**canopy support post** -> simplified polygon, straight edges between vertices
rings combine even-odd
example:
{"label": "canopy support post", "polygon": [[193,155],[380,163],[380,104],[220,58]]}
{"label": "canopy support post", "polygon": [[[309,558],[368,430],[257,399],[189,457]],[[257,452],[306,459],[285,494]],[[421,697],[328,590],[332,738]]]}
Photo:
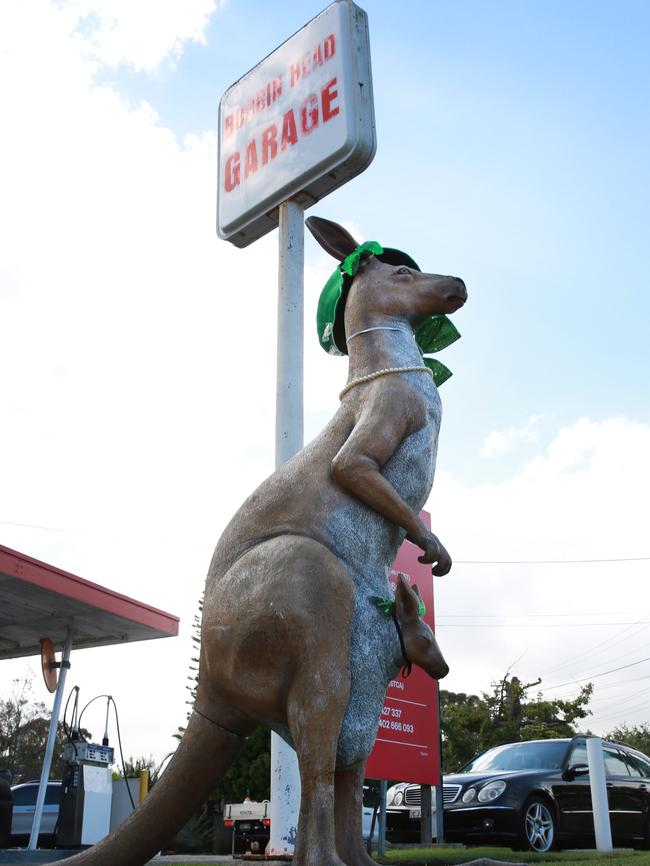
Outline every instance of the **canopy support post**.
{"label": "canopy support post", "polygon": [[43,810],[51,766],[63,694],[64,693],[66,676],[72,647],[72,628],[68,626],[61,664],[52,712],[47,742],[32,826],[28,847],[29,850],[36,850],[38,841]]}

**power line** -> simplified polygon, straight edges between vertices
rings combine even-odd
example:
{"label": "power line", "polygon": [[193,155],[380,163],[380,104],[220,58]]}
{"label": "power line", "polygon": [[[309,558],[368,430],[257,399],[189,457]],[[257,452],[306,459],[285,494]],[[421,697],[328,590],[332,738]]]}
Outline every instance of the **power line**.
{"label": "power line", "polygon": [[547,623],[543,624],[531,623],[454,623],[437,622],[437,627],[442,628],[467,628],[471,629],[488,628],[506,629],[515,628],[534,628],[541,629],[564,628],[596,627],[636,625],[638,621],[626,622],[616,621],[618,622],[555,623]]}
{"label": "power line", "polygon": [[[616,680],[618,681],[608,684],[599,684],[599,693],[604,690],[618,687],[626,683],[635,682],[650,679],[650,675],[648,675],[625,681]],[[621,660],[628,658],[630,654],[636,654],[641,651],[639,647],[636,647],[633,652],[629,652],[629,651],[618,656],[606,659],[607,663],[615,663]],[[568,687],[569,691],[565,692],[567,694],[571,692],[572,688]],[[559,696],[556,692],[555,697],[562,696],[562,691]],[[546,689],[541,689],[541,691],[546,692]],[[575,683],[579,682],[576,678]]]}
{"label": "power line", "polygon": [[479,618],[483,619],[494,618],[501,618],[505,619],[516,618],[545,617],[571,617],[594,616],[611,616],[632,615],[637,611],[620,611],[595,612],[591,612],[555,613],[531,613],[487,614],[442,614],[436,617],[437,619],[442,618]]}
{"label": "power line", "polygon": [[650,556],[635,556],[632,557],[598,558],[588,559],[563,559],[541,560],[488,560],[478,561],[453,559],[454,565],[516,565],[579,564],[602,563],[614,563],[644,561],[650,561]]}
{"label": "power line", "polygon": [[542,671],[543,676],[574,666],[578,662],[590,657],[598,650],[602,650],[605,646],[612,647],[623,641],[630,639],[644,630],[650,625],[647,621],[647,615],[645,615],[633,624],[642,626],[629,634],[630,628],[625,628],[621,634],[611,636],[603,641],[599,642],[588,650],[560,663]]}
{"label": "power line", "polygon": [[[617,681],[606,684],[598,684],[598,690],[595,692],[590,702],[594,704],[601,700],[617,699],[616,695],[602,695],[606,690],[620,688],[632,683],[636,683],[650,679],[650,675],[644,676],[622,681]],[[546,689],[537,690],[542,693],[549,699],[562,699],[572,694],[573,688],[567,688],[563,691],[549,696]],[[624,688],[620,694],[627,694],[628,690]],[[647,689],[643,689],[636,694],[643,694]],[[576,682],[574,686],[580,684]]]}
{"label": "power line", "polygon": [[36,529],[46,531],[65,533],[71,532],[75,532],[75,530],[66,529],[34,524],[0,520],[0,525],[10,526],[14,527]]}
{"label": "power line", "polygon": [[[569,559],[529,560],[465,560],[455,559],[453,564],[460,565],[520,565],[553,564],[577,564],[630,562],[643,561],[650,561],[650,554],[640,556],[603,558]],[[47,531],[61,532],[84,533],[84,530],[54,527],[34,524],[0,520],[0,525],[14,526],[24,528],[29,528]],[[197,545],[202,548],[207,545]]]}
{"label": "power line", "polygon": [[556,688],[562,687],[566,685],[577,684],[581,682],[590,681],[610,674],[622,670],[650,661],[650,657],[647,657],[640,660],[599,673],[581,677],[578,681],[576,679],[547,687],[546,691]]}

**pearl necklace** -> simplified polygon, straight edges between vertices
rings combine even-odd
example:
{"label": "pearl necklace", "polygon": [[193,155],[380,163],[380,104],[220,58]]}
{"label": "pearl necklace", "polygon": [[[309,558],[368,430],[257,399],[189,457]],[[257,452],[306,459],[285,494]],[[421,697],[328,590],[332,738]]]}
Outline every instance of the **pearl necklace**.
{"label": "pearl necklace", "polygon": [[429,373],[433,377],[432,371],[426,366],[417,365],[415,366],[385,368],[358,378],[347,384],[343,390],[339,394],[340,401],[350,390],[358,385],[369,382],[384,375],[403,372],[424,372]]}

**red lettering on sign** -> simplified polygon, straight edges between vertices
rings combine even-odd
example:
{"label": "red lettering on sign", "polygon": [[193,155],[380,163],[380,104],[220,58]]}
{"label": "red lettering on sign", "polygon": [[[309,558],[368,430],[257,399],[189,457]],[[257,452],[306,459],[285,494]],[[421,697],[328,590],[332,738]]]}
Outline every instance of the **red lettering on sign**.
{"label": "red lettering on sign", "polygon": [[303,102],[300,109],[301,123],[301,129],[304,134],[310,134],[318,125],[319,112],[318,111],[318,102],[317,98],[314,94],[310,94]]}
{"label": "red lettering on sign", "polygon": [[265,89],[260,89],[257,94],[255,101],[255,111],[260,111],[264,109],[266,105],[266,93]]}
{"label": "red lettering on sign", "polygon": [[321,92],[322,114],[323,122],[326,122],[333,117],[339,114],[339,106],[332,103],[338,98],[337,81],[336,76],[324,86]]}
{"label": "red lettering on sign", "polygon": [[[281,132],[279,132],[279,122],[267,125],[257,138],[252,138],[246,145],[245,150],[231,154],[226,161],[224,171],[224,187],[226,192],[231,192],[250,176],[277,158],[279,149],[283,152],[291,145],[299,144],[297,111],[292,108],[283,114]],[[298,110],[301,136],[305,136],[317,129],[320,123],[325,123],[340,114],[339,92],[337,78],[333,77],[321,89],[320,93],[311,93],[304,99]],[[269,96],[277,98],[281,92],[282,82],[281,77],[277,77],[258,93],[258,97],[265,102],[267,109]],[[245,116],[241,107],[225,117],[224,126],[229,134],[240,127]]]}
{"label": "red lettering on sign", "polygon": [[247,144],[244,167],[244,178],[246,179],[252,173],[258,172],[258,162],[257,149],[255,139],[254,139]]}
{"label": "red lettering on sign", "polygon": [[306,77],[315,69],[323,64],[334,56],[336,47],[334,34],[329,34],[324,41],[307,52],[296,62],[290,64],[290,84],[292,88],[299,80]]}
{"label": "red lettering on sign", "polygon": [[278,98],[282,95],[282,76],[278,76],[267,84],[266,93],[266,101],[268,107]]}
{"label": "red lettering on sign", "polygon": [[234,127],[234,119],[232,114],[230,114],[225,117],[224,124],[224,138],[228,138],[232,134]]}
{"label": "red lettering on sign", "polygon": [[334,56],[335,52],[335,38],[334,34],[330,34],[324,41],[324,52],[325,60],[329,60]]}
{"label": "red lettering on sign", "polygon": [[277,156],[277,126],[273,124],[263,131],[261,140],[262,154],[262,162],[265,166],[269,161]]}
{"label": "red lettering on sign", "polygon": [[286,112],[283,118],[281,141],[281,148],[283,152],[288,144],[295,145],[298,140],[297,128],[293,108],[290,111]]}
{"label": "red lettering on sign", "polygon": [[225,166],[225,175],[224,184],[226,192],[231,192],[240,184],[240,160],[239,153],[236,152],[227,159]]}

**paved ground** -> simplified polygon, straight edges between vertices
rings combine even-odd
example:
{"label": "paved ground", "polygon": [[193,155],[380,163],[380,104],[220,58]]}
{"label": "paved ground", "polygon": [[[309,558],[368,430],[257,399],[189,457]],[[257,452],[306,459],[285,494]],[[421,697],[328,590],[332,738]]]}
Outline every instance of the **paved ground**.
{"label": "paved ground", "polygon": [[[24,866],[24,864],[45,864],[54,863],[72,855],[76,851],[62,851],[48,850],[28,851],[24,849],[1,849],[0,854],[0,866]],[[255,863],[255,861],[233,861],[232,855],[194,855],[180,854],[156,857],[149,862],[150,866],[163,866],[163,864],[196,864],[196,866],[217,866],[217,864],[240,864]],[[263,866],[287,866],[287,861],[264,861]]]}
{"label": "paved ground", "polygon": [[[206,864],[206,866],[213,866],[213,864],[233,864],[233,857],[230,855],[168,855],[155,858],[150,861],[148,866],[155,866],[155,864],[170,864],[177,863],[200,864]],[[236,861],[242,863],[245,861]]]}

